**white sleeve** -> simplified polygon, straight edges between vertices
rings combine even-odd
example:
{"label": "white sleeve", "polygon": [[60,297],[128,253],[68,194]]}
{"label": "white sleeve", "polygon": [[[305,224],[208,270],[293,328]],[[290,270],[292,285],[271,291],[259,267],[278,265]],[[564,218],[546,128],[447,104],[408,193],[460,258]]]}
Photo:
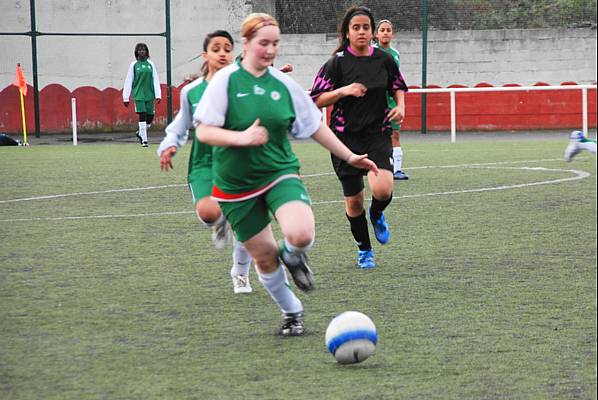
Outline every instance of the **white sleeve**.
{"label": "white sleeve", "polygon": [[303,139],[311,137],[318,129],[322,121],[322,114],[306,91],[301,88],[297,82],[275,68],[269,67],[270,73],[276,78],[284,83],[290,93],[295,114],[295,119],[292,125],[291,133],[295,139]]}
{"label": "white sleeve", "polygon": [[154,63],[150,60],[148,60],[152,67],[153,81],[154,91],[156,100],[157,99],[161,99],[161,89],[157,70]]}
{"label": "white sleeve", "polygon": [[[187,142],[189,129],[193,129],[191,109],[188,97],[189,90],[197,85],[196,84],[190,83],[181,89],[180,98],[180,109],[172,122],[165,128],[165,136],[161,142],[157,151],[158,157],[167,148],[174,146],[178,149],[182,147]],[[197,82],[198,85],[203,79],[201,78]]]}
{"label": "white sleeve", "polygon": [[222,127],[225,122],[226,115],[228,108],[228,85],[230,74],[238,69],[237,64],[232,64],[217,72],[211,80],[202,98],[193,115],[194,125],[196,126],[201,123],[214,126]]}
{"label": "white sleeve", "polygon": [[123,101],[125,102],[129,102],[129,99],[131,94],[134,77],[134,66],[136,62],[137,61],[133,61],[130,65],[127,74],[124,85],[123,92]]}

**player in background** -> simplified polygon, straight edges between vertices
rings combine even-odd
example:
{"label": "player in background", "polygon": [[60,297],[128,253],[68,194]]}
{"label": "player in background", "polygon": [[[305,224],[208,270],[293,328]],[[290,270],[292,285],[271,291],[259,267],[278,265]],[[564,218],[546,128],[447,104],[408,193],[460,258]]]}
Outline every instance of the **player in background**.
{"label": "player in background", "polygon": [[596,141],[587,138],[582,131],[573,131],[570,135],[569,139],[569,143],[565,150],[564,155],[565,161],[570,162],[577,154],[583,150],[586,150],[596,155],[597,146],[596,145]]}
{"label": "player in background", "polygon": [[[323,122],[321,113],[301,87],[289,77],[271,65],[277,54],[280,35],[277,21],[269,14],[253,13],[242,22],[241,31],[244,53],[243,59],[219,71],[210,82],[194,115],[198,139],[213,146],[214,187],[211,196],[217,199],[238,240],[242,241],[254,260],[259,280],[283,313],[283,324],[279,334],[286,336],[304,335],[303,304],[291,289],[282,262],[286,266],[298,288],[304,291],[312,290],[314,286],[312,272],[307,263],[306,252],[312,247],[315,236],[315,223],[309,195],[299,176],[300,164],[288,140],[288,133],[299,139],[312,138],[330,151],[357,168],[373,169],[377,173],[376,165],[364,155],[356,155],[340,142]],[[277,222],[284,237],[278,246],[271,225],[272,215]]]}
{"label": "player in background", "polygon": [[[394,28],[392,24],[389,20],[384,19],[378,22],[377,27],[376,34],[374,38],[375,42],[372,46],[378,48],[390,54],[396,63],[398,68],[400,69],[400,55],[399,51],[391,46],[391,42],[394,37]],[[400,143],[400,124],[394,121],[391,121],[392,132],[391,137],[393,149],[393,157],[394,161],[393,168],[394,175],[393,173],[394,180],[407,180],[409,178],[402,169],[402,164],[403,152]],[[388,100],[389,108],[393,109],[396,105],[396,102],[392,96],[388,96]]]}
{"label": "player in background", "polygon": [[131,63],[128,70],[124,85],[123,94],[123,100],[125,107],[128,107],[131,93],[135,104],[135,112],[139,115],[138,131],[136,135],[143,147],[148,147],[148,132],[155,114],[154,102],[160,103],[161,96],[161,92],[159,80],[156,68],[150,57],[148,46],[144,43],[139,43],[135,46],[134,55],[136,60]]}
{"label": "player in background", "polygon": [[[376,175],[364,169],[356,168],[337,155],[332,154],[332,164],[343,189],[345,201],[345,210],[352,234],[358,247],[358,266],[363,269],[375,268],[375,260],[370,240],[364,204],[365,198],[363,175],[366,175],[372,194],[369,215],[377,241],[383,245],[389,242],[390,234],[384,211],[392,200],[393,182],[393,165],[390,121],[402,123],[405,112],[404,93],[408,90],[398,66],[389,54],[369,45],[375,33],[375,22],[369,9],[365,7],[352,7],[347,10],[339,28],[339,45],[334,54],[318,72],[311,89],[311,96],[319,108],[334,104],[330,124],[333,131],[340,140],[355,153],[368,155],[381,171]],[[388,93],[392,95],[397,105],[389,110]]]}
{"label": "player in background", "polygon": [[[180,95],[180,109],[175,118],[166,128],[166,134],[157,151],[160,158],[160,166],[162,170],[167,171],[172,167],[172,159],[178,150],[186,143],[189,130],[193,128],[193,114],[209,82],[217,71],[230,64],[232,60],[233,40],[229,32],[218,30],[207,35],[203,43],[203,51],[202,55],[205,61],[202,67],[202,73],[200,77],[184,86]],[[212,189],[212,147],[198,141],[194,134],[188,167],[188,183],[192,196],[197,216],[200,221],[212,229],[212,240],[216,248],[223,248],[228,240],[229,228],[217,202],[210,197]],[[233,283],[233,293],[250,293],[252,290],[249,279],[249,271],[251,263],[251,257],[240,242],[233,240],[233,265],[230,272]]]}

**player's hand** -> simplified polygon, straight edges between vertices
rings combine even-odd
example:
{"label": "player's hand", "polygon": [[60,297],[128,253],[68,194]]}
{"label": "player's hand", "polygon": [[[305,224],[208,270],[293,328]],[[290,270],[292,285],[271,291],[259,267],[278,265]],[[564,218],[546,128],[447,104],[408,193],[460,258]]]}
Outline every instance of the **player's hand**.
{"label": "player's hand", "polygon": [[241,140],[240,146],[258,146],[264,144],[268,141],[268,131],[264,127],[260,126],[260,121],[258,117],[252,125],[245,130],[240,136]]}
{"label": "player's hand", "polygon": [[367,158],[367,154],[359,155],[355,154],[351,154],[347,161],[348,164],[356,168],[362,169],[366,169],[371,171],[377,176],[379,171],[378,168],[374,162]]}
{"label": "player's hand", "polygon": [[398,123],[402,123],[404,119],[405,114],[404,105],[397,105],[396,107],[392,108],[388,114],[388,118]]}
{"label": "player's hand", "polygon": [[284,73],[288,73],[293,71],[293,65],[291,64],[284,64],[279,70]]}
{"label": "player's hand", "polygon": [[129,101],[125,101],[123,102],[124,106],[128,108],[129,104]]}
{"label": "player's hand", "polygon": [[167,171],[170,169],[174,169],[172,163],[172,157],[176,154],[177,150],[176,146],[171,146],[166,149],[161,153],[160,158],[160,167],[162,171]]}
{"label": "player's hand", "polygon": [[367,88],[363,84],[355,82],[342,88],[342,92],[344,96],[348,96],[361,97],[365,95],[367,90]]}

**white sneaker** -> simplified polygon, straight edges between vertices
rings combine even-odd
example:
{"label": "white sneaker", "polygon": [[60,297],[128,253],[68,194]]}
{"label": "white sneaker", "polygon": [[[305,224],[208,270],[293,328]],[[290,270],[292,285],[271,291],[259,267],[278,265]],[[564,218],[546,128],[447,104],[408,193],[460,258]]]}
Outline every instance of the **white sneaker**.
{"label": "white sneaker", "polygon": [[231,237],[231,233],[229,224],[227,223],[226,219],[222,218],[222,222],[218,224],[212,226],[212,234],[211,236],[213,244],[216,249],[223,249],[229,241]]}
{"label": "white sneaker", "polygon": [[235,275],[237,276],[232,276],[233,286],[233,290],[235,294],[246,293],[250,293],[252,292],[252,288],[249,281],[249,276],[247,275]]}
{"label": "white sneaker", "polygon": [[568,145],[565,150],[564,155],[564,157],[565,161],[570,162],[576,154],[578,154],[582,149],[579,145],[579,141],[576,139],[571,139]]}

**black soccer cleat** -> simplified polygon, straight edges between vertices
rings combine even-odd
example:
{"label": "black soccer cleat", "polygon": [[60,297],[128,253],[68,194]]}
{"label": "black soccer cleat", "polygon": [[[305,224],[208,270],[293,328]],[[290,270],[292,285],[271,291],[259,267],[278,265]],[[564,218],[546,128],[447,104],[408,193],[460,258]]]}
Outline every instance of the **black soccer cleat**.
{"label": "black soccer cleat", "polygon": [[280,247],[280,257],[282,261],[291,275],[296,286],[303,291],[310,291],[314,289],[314,283],[313,274],[308,264],[308,260],[307,255],[303,253],[297,254],[291,254],[284,250],[284,245],[281,240]]}
{"label": "black soccer cleat", "polygon": [[287,313],[283,314],[283,324],[280,330],[280,336],[300,336],[304,335],[305,331],[302,311],[297,313]]}
{"label": "black soccer cleat", "polygon": [[136,131],[135,135],[139,141],[140,145],[141,144],[143,143],[142,138],[139,134],[139,131]]}

